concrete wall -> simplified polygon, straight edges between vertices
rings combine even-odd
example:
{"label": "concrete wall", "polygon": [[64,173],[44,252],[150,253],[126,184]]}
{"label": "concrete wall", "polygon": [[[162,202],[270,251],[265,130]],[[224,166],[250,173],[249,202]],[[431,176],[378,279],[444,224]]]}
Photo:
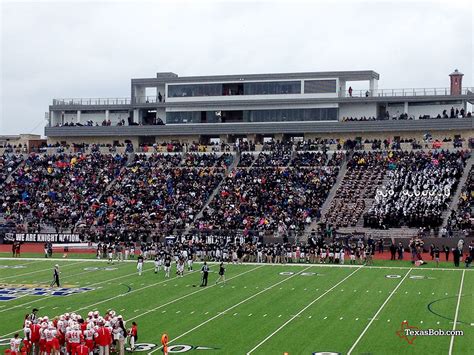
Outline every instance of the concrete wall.
{"label": "concrete wall", "polygon": [[354,103],[352,104],[339,104],[339,120],[342,120],[343,117],[377,117],[377,103]]}
{"label": "concrete wall", "polygon": [[[64,119],[63,124],[68,123],[77,123],[77,113],[65,113],[64,115]],[[61,113],[59,113],[58,118],[59,116],[59,121],[57,122],[61,122]],[[81,114],[81,120],[83,119]]]}
{"label": "concrete wall", "polygon": [[53,144],[65,142],[67,144],[71,145],[74,143],[79,144],[83,143],[88,144],[112,144],[116,139],[120,144],[125,142],[125,140],[130,140],[135,147],[138,147],[138,137],[60,137],[62,138],[54,137],[48,137],[47,144]]}
{"label": "concrete wall", "polygon": [[[128,124],[127,119],[129,115],[129,113],[127,112],[109,112],[109,118],[111,121],[112,125],[116,125],[121,119],[125,120],[125,124]],[[105,118],[105,114],[104,112],[104,116]],[[102,121],[99,122],[99,123],[100,124]]]}
{"label": "concrete wall", "polygon": [[170,112],[197,111],[212,111],[223,110],[227,111],[240,110],[261,110],[284,109],[291,109],[314,108],[337,108],[339,104],[333,103],[329,103],[325,104],[296,104],[298,105],[280,104],[257,105],[252,105],[232,106],[231,108],[227,108],[221,105],[211,104],[197,107],[192,105],[188,106],[180,107],[167,107],[165,111]]}
{"label": "concrete wall", "polygon": [[449,117],[451,108],[452,106],[456,111],[456,108],[460,110],[464,107],[462,104],[453,105],[455,104],[450,104],[440,105],[432,104],[430,105],[408,105],[408,114],[417,118],[421,115],[429,115],[432,117],[437,117],[438,114],[442,114],[443,110],[446,110]]}
{"label": "concrete wall", "polygon": [[105,110],[102,112],[94,113],[90,113],[86,111],[82,112],[81,113],[81,123],[83,124],[88,121],[91,120],[95,123],[98,123],[99,125],[104,121],[105,117]]}

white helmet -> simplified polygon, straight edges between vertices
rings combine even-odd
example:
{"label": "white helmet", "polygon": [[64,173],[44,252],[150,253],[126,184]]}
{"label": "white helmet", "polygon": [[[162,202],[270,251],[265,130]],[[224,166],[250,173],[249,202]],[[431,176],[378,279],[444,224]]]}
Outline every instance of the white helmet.
{"label": "white helmet", "polygon": [[91,311],[89,312],[88,313],[88,317],[92,317],[93,316],[93,312]]}

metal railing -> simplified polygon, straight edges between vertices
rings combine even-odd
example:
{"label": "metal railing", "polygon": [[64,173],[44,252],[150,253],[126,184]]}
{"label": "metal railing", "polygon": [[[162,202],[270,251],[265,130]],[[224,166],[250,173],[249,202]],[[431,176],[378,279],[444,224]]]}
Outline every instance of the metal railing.
{"label": "metal railing", "polygon": [[[351,96],[348,91],[338,93],[340,97],[396,97],[419,96],[451,96],[450,88],[446,87],[444,88],[412,88],[390,89],[364,90],[353,90]],[[97,105],[97,106],[118,105],[143,104],[164,104],[166,98],[162,97],[161,99],[157,96],[137,96],[133,98],[67,98],[53,99],[52,106]],[[466,87],[461,90],[461,95],[474,95],[474,87]]]}
{"label": "metal railing", "polygon": [[[419,96],[451,96],[451,89],[446,87],[444,88],[412,88],[390,89],[364,90],[353,90],[351,95],[347,89],[346,92],[340,92],[340,97],[396,97]],[[466,87],[461,90],[461,95],[474,95],[474,87]]]}
{"label": "metal railing", "polygon": [[63,99],[53,99],[52,106],[64,106],[87,105],[101,105],[105,106],[110,105],[131,105],[131,98],[65,98]]}

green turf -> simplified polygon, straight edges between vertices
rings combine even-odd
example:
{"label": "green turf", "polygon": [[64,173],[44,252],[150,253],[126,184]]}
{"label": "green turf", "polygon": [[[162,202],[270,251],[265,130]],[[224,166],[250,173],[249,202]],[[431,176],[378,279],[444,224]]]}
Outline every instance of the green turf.
{"label": "green turf", "polygon": [[[375,261],[376,267],[339,267],[328,265],[227,265],[227,284],[215,285],[217,267],[212,265],[208,288],[197,287],[200,281],[199,271],[165,279],[163,272],[154,274],[151,263],[145,263],[145,271],[141,277],[137,276],[134,262],[109,265],[103,261],[51,259],[28,260],[22,259],[12,260],[0,259],[0,272],[0,283],[12,287],[22,285],[28,287],[49,286],[53,265],[59,263],[62,274],[62,282],[65,287],[90,287],[94,289],[85,293],[62,296],[20,296],[16,300],[0,301],[0,350],[5,348],[5,341],[21,328],[24,315],[34,307],[40,308],[40,315],[54,316],[66,312],[77,312],[85,316],[91,310],[103,311],[113,308],[129,322],[137,321],[139,329],[139,343],[149,345],[141,347],[142,353],[161,354],[159,346],[161,333],[169,333],[171,350],[176,352],[223,354],[272,354],[310,354],[314,352],[346,353],[353,347],[352,354],[449,354],[451,337],[417,337],[411,345],[396,334],[404,320],[421,329],[430,328],[452,330],[463,270],[420,268],[410,268],[410,262]],[[454,337],[453,354],[472,354],[474,322],[474,271],[468,268],[464,273],[462,296],[459,300],[457,329],[464,331],[464,336]],[[195,347],[208,347],[214,350],[199,350]],[[109,271],[92,269],[110,267]],[[400,275],[394,279],[386,275]]]}

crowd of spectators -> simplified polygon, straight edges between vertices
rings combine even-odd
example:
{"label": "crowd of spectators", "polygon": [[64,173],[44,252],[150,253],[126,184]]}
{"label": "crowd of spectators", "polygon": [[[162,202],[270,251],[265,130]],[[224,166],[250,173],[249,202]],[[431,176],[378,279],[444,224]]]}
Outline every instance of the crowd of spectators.
{"label": "crowd of spectators", "polygon": [[285,150],[278,150],[274,151],[268,152],[263,152],[259,153],[255,160],[253,164],[254,167],[267,167],[288,166],[291,159],[291,151]]}
{"label": "crowd of spectators", "polygon": [[32,153],[25,159],[24,164],[12,173],[9,181],[5,182],[0,197],[0,213],[8,220],[12,220],[19,224],[32,220],[36,222],[29,226],[49,225],[57,231],[67,228],[72,228],[82,215],[105,190],[108,184],[114,180],[120,173],[127,160],[126,156],[92,153],[87,155],[81,154],[69,154],[43,155]]}
{"label": "crowd of spectators", "polygon": [[472,233],[474,225],[473,221],[474,217],[474,167],[471,167],[465,186],[463,186],[459,200],[456,209],[452,210],[448,219],[447,226],[447,231],[467,231]]}
{"label": "crowd of spectators", "polygon": [[84,216],[82,222],[83,226],[92,226],[97,229],[130,230],[140,231],[158,229],[164,231],[170,231],[174,229],[183,229],[192,222],[195,216],[202,208],[212,192],[221,180],[225,171],[222,167],[214,166],[219,160],[216,156],[210,165],[208,158],[203,155],[193,156],[193,166],[180,166],[181,158],[174,154],[171,159],[168,155],[136,155],[133,163],[126,167],[116,179],[114,184],[111,188],[104,192],[100,199],[94,203]]}
{"label": "crowd of spectators", "polygon": [[337,176],[339,170],[339,166],[321,166],[305,169],[270,167],[257,167],[250,169],[237,169],[231,172],[224,180],[217,194],[204,211],[201,218],[196,219],[195,227],[201,230],[228,229],[247,230],[278,230],[279,235],[284,235],[288,231],[301,231],[318,215],[319,209],[326,198]]}
{"label": "crowd of spectators", "polygon": [[469,156],[468,151],[458,151],[454,152],[444,151],[431,151],[427,152],[419,151],[413,152],[392,152],[392,156],[388,161],[388,170],[387,174],[388,182],[377,190],[373,204],[364,216],[364,226],[384,229],[402,226],[436,228],[442,223],[442,213],[449,207],[448,203],[457,186],[459,179],[462,175],[466,160]]}
{"label": "crowd of spectators", "polygon": [[[366,121],[389,120],[413,120],[416,118],[412,115],[408,115],[407,113],[396,114],[391,116],[387,110],[383,115],[377,116],[371,116],[351,117],[353,116],[345,117],[340,118],[342,122],[362,121]],[[434,117],[427,115],[419,115],[418,119],[428,119],[455,118],[459,118],[472,117],[472,112],[466,112],[464,108],[459,109],[452,107],[449,111],[445,109],[442,113]]]}

